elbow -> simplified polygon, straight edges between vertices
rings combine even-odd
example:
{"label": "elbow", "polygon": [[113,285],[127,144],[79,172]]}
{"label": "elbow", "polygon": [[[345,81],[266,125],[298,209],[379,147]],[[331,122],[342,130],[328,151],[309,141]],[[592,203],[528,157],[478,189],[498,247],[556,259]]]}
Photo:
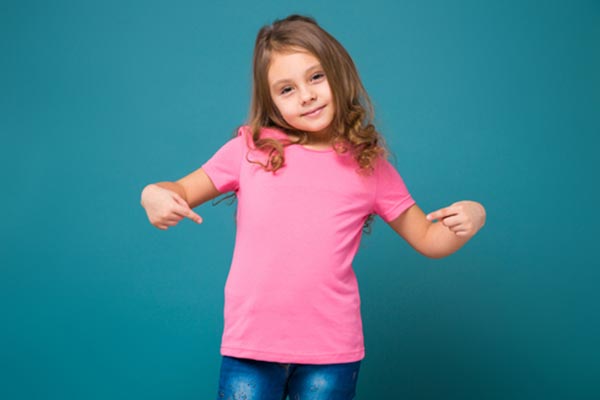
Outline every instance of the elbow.
{"label": "elbow", "polygon": [[449,256],[457,251],[459,249],[447,249],[443,250],[439,249],[427,249],[421,250],[417,249],[418,252],[424,256],[430,259],[441,259]]}
{"label": "elbow", "polygon": [[430,259],[441,259],[446,257],[450,255],[451,253],[431,252],[421,252],[421,254]]}
{"label": "elbow", "polygon": [[441,259],[447,256],[448,255],[440,254],[424,254],[425,256],[426,257],[430,259]]}

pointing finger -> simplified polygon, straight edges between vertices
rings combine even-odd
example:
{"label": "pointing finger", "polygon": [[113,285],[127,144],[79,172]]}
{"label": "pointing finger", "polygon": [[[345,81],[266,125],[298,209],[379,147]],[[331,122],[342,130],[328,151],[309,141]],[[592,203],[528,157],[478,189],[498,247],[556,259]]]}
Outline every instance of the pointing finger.
{"label": "pointing finger", "polygon": [[185,218],[186,217],[199,224],[203,221],[201,217],[196,213],[190,209],[189,209],[186,216],[185,214]]}
{"label": "pointing finger", "polygon": [[456,214],[456,211],[452,208],[454,207],[444,207],[446,208],[439,209],[430,213],[425,217],[430,221],[439,220]]}
{"label": "pointing finger", "polygon": [[188,218],[189,219],[199,224],[200,223],[202,222],[202,218],[188,207],[183,206],[177,207],[179,208],[174,209],[174,213],[182,217]]}
{"label": "pointing finger", "polygon": [[202,223],[202,218],[190,208],[186,201],[179,196],[178,195],[174,195],[175,202],[176,201],[181,207],[180,209],[176,210],[176,213],[182,216],[190,219],[195,222],[199,224]]}

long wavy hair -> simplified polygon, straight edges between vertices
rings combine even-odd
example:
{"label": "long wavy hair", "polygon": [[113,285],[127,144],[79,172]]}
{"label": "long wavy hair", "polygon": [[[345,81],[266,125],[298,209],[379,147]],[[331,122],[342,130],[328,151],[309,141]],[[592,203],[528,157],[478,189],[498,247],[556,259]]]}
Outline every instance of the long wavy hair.
{"label": "long wavy hair", "polygon": [[[265,163],[259,162],[266,170],[275,171],[282,167],[285,161],[284,147],[294,143],[307,143],[308,134],[295,129],[286,122],[279,112],[272,99],[269,87],[268,72],[273,54],[297,51],[307,51],[320,61],[331,89],[335,110],[331,128],[333,148],[339,153],[351,152],[361,171],[372,171],[376,158],[386,153],[383,140],[373,124],[373,108],[353,61],[343,46],[332,36],[319,26],[315,20],[309,17],[298,15],[291,15],[284,19],[277,20],[271,25],[263,26],[258,33],[255,44],[253,60],[253,84],[249,123],[252,133],[252,139],[256,148],[265,152],[268,156]],[[273,127],[299,138],[299,141],[284,141],[261,137],[261,127]]]}

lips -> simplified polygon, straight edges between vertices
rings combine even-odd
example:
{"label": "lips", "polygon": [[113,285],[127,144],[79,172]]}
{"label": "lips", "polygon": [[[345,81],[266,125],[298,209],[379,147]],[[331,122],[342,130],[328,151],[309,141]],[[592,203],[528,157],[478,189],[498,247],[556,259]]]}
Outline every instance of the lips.
{"label": "lips", "polygon": [[325,108],[325,105],[318,107],[308,112],[301,114],[302,117],[306,117],[305,116],[309,117],[318,115],[323,108]]}

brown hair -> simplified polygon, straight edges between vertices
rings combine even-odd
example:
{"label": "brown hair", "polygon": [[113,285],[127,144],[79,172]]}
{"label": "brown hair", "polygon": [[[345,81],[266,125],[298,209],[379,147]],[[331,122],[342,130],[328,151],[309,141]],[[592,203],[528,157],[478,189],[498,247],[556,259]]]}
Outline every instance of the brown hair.
{"label": "brown hair", "polygon": [[350,151],[362,171],[371,171],[377,157],[385,153],[383,141],[373,124],[373,109],[353,61],[342,45],[332,36],[320,27],[313,18],[297,15],[293,15],[261,28],[256,38],[253,61],[253,85],[249,123],[251,128],[254,145],[268,154],[267,163],[260,163],[266,170],[275,171],[283,166],[285,159],[283,147],[292,144],[292,140],[283,142],[270,138],[260,138],[261,127],[275,127],[300,138],[299,144],[307,141],[307,134],[296,130],[285,121],[277,109],[271,97],[268,80],[268,71],[273,53],[293,51],[299,49],[307,51],[319,59],[331,88],[335,110],[332,126],[333,146],[338,153]]}

